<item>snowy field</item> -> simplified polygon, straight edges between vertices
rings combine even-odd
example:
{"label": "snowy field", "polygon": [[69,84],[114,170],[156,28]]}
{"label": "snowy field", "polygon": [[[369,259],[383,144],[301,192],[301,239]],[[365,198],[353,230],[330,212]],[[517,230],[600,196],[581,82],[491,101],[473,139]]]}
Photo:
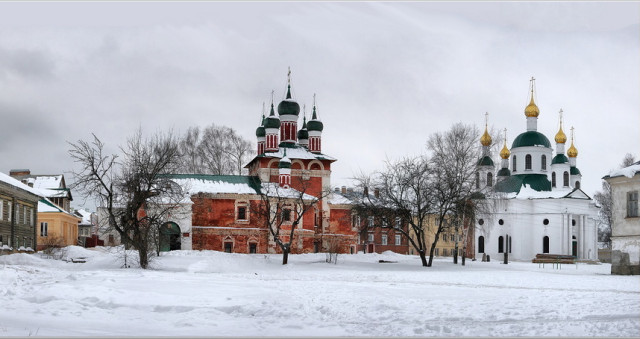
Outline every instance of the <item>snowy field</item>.
{"label": "snowy field", "polygon": [[[153,269],[121,268],[119,256],[104,248],[89,250],[78,247],[68,247],[68,257],[86,257],[86,263],[73,263],[23,254],[0,256],[0,336],[343,336],[640,336],[640,276],[610,276],[610,265],[563,265],[560,270],[551,267],[539,268],[537,264],[516,262],[504,265],[495,260],[489,263],[467,261],[467,266],[453,265],[450,258],[437,259],[431,268],[420,267],[418,257],[393,254],[341,255],[337,265],[325,263],[325,254],[291,255],[287,266],[281,266],[281,255],[255,255],[229,254],[212,251],[177,251],[164,254],[152,263]],[[379,263],[380,258],[395,263]]]}

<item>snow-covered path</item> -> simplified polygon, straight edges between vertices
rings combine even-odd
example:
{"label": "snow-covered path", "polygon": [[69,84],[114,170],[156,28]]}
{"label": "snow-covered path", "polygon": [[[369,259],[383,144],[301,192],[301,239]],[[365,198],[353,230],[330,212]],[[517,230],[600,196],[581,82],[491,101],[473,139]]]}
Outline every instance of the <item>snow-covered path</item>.
{"label": "snow-covered path", "polygon": [[[68,249],[70,257],[87,256],[87,263],[77,264],[21,254],[0,257],[0,336],[7,336],[249,336],[640,336],[640,277],[610,276],[610,265],[565,265],[559,270],[530,263],[512,262],[508,265],[467,261],[467,266],[454,265],[447,259],[436,260],[432,268],[422,268],[418,257],[393,254],[341,255],[337,265],[324,263],[324,254],[292,255],[288,266],[281,266],[279,255],[244,255],[205,251],[175,251],[157,258],[151,270],[121,269],[116,256],[104,250],[89,250],[73,247]],[[380,259],[397,262],[379,264]]]}

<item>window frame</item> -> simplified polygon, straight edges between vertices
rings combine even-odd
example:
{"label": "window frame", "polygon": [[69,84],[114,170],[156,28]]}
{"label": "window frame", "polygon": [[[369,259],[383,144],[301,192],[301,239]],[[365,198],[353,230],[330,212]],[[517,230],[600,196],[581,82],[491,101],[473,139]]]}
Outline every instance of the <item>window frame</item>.
{"label": "window frame", "polygon": [[525,171],[530,170],[532,170],[532,158],[531,154],[526,154],[525,157]]}
{"label": "window frame", "polygon": [[640,216],[638,212],[638,191],[630,191],[628,192],[627,193],[627,206],[626,210],[627,212],[626,217],[629,218],[636,218]]}
{"label": "window frame", "polygon": [[388,245],[388,235],[386,234],[382,234],[381,237],[381,245]]}
{"label": "window frame", "polygon": [[402,236],[400,234],[396,234],[395,237],[395,245],[398,246],[402,245]]}
{"label": "window frame", "polygon": [[48,222],[41,222],[40,225],[40,236],[43,237],[48,237]]}

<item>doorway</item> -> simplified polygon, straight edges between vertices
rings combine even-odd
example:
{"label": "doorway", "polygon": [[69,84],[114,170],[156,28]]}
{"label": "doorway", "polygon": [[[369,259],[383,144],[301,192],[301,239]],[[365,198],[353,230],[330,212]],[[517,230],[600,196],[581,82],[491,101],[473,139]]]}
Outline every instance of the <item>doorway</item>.
{"label": "doorway", "polygon": [[179,226],[176,223],[170,222],[163,225],[160,229],[160,251],[164,252],[168,251],[179,250],[181,249],[181,234]]}

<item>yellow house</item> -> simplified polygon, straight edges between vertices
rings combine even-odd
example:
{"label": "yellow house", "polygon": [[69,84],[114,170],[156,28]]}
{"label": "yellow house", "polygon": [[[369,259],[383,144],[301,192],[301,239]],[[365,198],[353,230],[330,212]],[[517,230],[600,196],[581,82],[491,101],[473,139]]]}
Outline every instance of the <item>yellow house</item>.
{"label": "yellow house", "polygon": [[53,246],[62,246],[77,245],[78,239],[78,224],[82,221],[80,218],[62,209],[44,197],[38,204],[38,218],[39,226],[37,230],[37,250],[41,250]]}
{"label": "yellow house", "polygon": [[[447,229],[441,233],[434,252],[434,256],[447,257],[452,257],[455,252],[455,240],[458,239],[458,250],[460,257],[463,253],[463,242],[464,240],[461,226],[456,234],[454,228]],[[429,255],[435,236],[437,229],[437,215],[429,215],[427,219],[427,229],[424,234],[427,251],[427,256]],[[410,247],[409,254],[417,254],[414,248]],[[411,231],[411,236],[415,239],[415,234]],[[473,238],[473,234],[467,236],[467,238]]]}

